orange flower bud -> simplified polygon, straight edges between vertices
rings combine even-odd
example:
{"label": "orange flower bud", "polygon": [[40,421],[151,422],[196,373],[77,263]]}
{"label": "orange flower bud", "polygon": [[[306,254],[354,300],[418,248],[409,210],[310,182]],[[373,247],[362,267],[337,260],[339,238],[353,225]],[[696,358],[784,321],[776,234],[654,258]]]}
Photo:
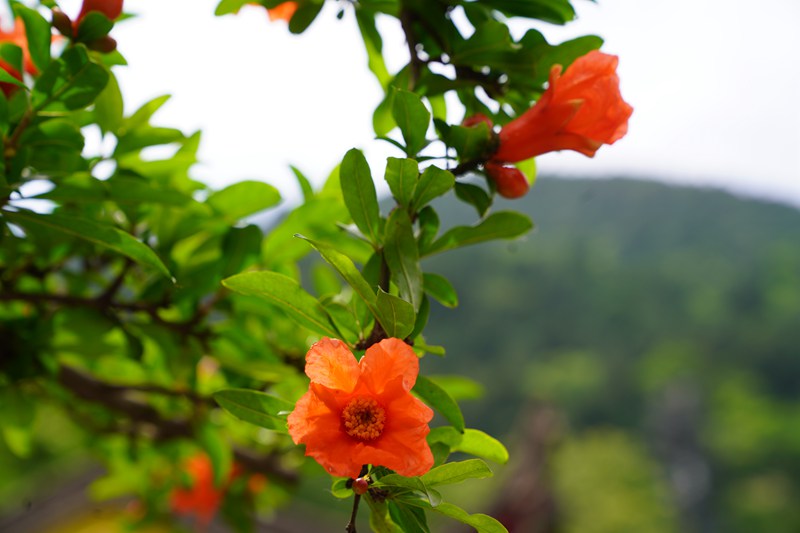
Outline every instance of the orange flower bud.
{"label": "orange flower bud", "polygon": [[123,0],[84,0],[80,11],[75,23],[76,25],[76,30],[80,22],[89,12],[96,11],[101,13],[112,21],[118,18],[122,12],[123,6]]}
{"label": "orange flower bud", "polygon": [[369,482],[363,477],[359,477],[353,481],[352,488],[355,494],[362,495],[368,491],[369,487]]}
{"label": "orange flower bud", "polygon": [[562,150],[574,150],[592,158],[602,144],[612,144],[626,134],[628,122],[633,110],[621,97],[616,69],[619,58],[597,51],[593,51],[574,61],[561,76],[562,67],[556,64],[551,70],[548,88],[536,104],[520,116],[502,128],[499,134],[499,147],[492,160],[505,162],[519,162],[547,152]]}
{"label": "orange flower bud", "polygon": [[501,196],[511,199],[519,198],[525,195],[530,187],[527,179],[523,173],[517,168],[509,166],[504,166],[498,163],[488,162],[483,166],[489,178],[494,182],[497,191]]}

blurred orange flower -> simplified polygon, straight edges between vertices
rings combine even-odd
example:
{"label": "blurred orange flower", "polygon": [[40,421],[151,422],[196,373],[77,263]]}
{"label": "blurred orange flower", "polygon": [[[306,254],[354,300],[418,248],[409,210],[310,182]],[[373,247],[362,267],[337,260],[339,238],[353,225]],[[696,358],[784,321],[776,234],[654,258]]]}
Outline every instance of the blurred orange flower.
{"label": "blurred orange flower", "polygon": [[274,8],[266,10],[271,21],[282,20],[289,22],[298,8],[297,2],[293,1],[288,1],[278,5]]}
{"label": "blurred orange flower", "polygon": [[218,488],[214,484],[213,466],[207,455],[200,453],[191,457],[186,461],[185,468],[192,480],[191,488],[175,488],[171,495],[171,506],[174,511],[180,514],[194,515],[201,526],[207,526],[212,520],[221,504],[224,497],[225,487]]}
{"label": "blurred orange flower", "polygon": [[[204,453],[197,453],[186,460],[184,467],[192,481],[190,487],[173,489],[170,502],[172,510],[178,514],[193,515],[196,519],[199,526],[205,528],[213,519],[219,509],[232,482],[237,478],[245,474],[243,467],[237,463],[233,464],[228,480],[221,486],[215,486],[213,466],[209,457]],[[267,478],[262,474],[250,474],[245,481],[247,491],[254,495],[263,490],[267,484]]]}
{"label": "blurred orange flower", "polygon": [[[10,43],[18,46],[22,49],[23,59],[23,70],[32,75],[39,73],[33,62],[29,51],[28,44],[23,21],[17,17],[13,29],[9,32],[5,32],[0,27],[0,43]],[[22,76],[19,71],[4,60],[0,59],[0,68],[16,79],[22,81]],[[0,90],[8,97],[20,87],[8,82],[0,82]]]}
{"label": "blurred orange flower", "polygon": [[550,73],[549,86],[536,104],[523,114],[503,127],[499,134],[499,148],[491,159],[497,162],[517,162],[548,152],[560,150],[574,150],[592,158],[602,144],[611,144],[623,137],[627,131],[628,120],[634,109],[622,99],[619,88],[619,79],[616,73],[618,57],[600,52],[595,50],[575,60],[563,74],[561,65],[554,65]]}
{"label": "blurred orange flower", "polygon": [[419,372],[419,361],[411,348],[398,338],[386,339],[368,348],[363,358],[358,363],[343,341],[325,337],[312,346],[306,356],[305,372],[311,380],[309,391],[298,401],[295,409],[288,417],[289,432],[296,444],[306,444],[306,455],[311,456],[330,473],[337,476],[358,478],[362,465],[368,464],[385,466],[404,476],[423,475],[433,466],[433,456],[425,438],[430,430],[428,424],[433,415],[433,411],[410,393]]}

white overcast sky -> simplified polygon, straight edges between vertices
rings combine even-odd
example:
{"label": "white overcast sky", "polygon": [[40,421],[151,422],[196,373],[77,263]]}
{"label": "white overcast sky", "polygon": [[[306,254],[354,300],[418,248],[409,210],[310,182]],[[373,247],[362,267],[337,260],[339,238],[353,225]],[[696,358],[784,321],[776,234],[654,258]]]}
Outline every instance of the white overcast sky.
{"label": "white overcast sky", "polygon": [[[717,186],[743,194],[800,204],[800,29],[800,0],[599,0],[574,0],[580,19],[564,27],[536,25],[554,42],[591,32],[605,38],[604,51],[619,55],[622,93],[635,109],[627,137],[612,146],[603,147],[593,160],[573,153],[548,154],[539,158],[540,174],[642,177],[677,183]],[[385,155],[397,155],[372,137],[371,113],[382,94],[366,67],[366,56],[349,8],[340,22],[334,14],[348,2],[329,0],[322,14],[303,36],[291,36],[282,22],[270,22],[261,8],[247,7],[237,16],[213,17],[217,0],[126,0],[125,10],[140,16],[118,25],[114,32],[130,65],[117,70],[129,111],[154,96],[170,92],[174,97],[156,117],[158,122],[190,131],[202,128],[201,164],[194,175],[216,187],[241,179],[261,179],[276,185],[290,197],[297,193],[287,165],[294,164],[319,183],[350,147],[366,149],[376,175],[382,173]],[[407,55],[400,31],[387,20],[389,65],[402,65]],[[80,0],[60,2],[76,12]]]}

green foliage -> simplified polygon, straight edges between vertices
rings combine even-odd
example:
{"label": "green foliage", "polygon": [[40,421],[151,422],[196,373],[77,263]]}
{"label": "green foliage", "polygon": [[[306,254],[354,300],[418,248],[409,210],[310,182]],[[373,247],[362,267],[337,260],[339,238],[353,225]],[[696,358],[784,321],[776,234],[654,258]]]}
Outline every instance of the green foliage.
{"label": "green foliage", "polygon": [[[18,43],[2,43],[0,120],[4,146],[0,182],[0,389],[4,449],[27,465],[67,453],[55,443],[44,449],[42,416],[49,416],[81,453],[101,458],[107,473],[89,488],[95,498],[134,495],[142,505],[141,525],[181,510],[178,496],[208,481],[207,491],[219,491],[219,511],[236,531],[249,531],[255,509],[268,514],[315,473],[287,433],[286,417],[309,386],[302,369],[309,346],[323,337],[340,338],[358,355],[389,336],[406,342],[418,356],[445,351],[426,342],[432,298],[450,308],[460,304],[454,286],[443,274],[431,274],[422,259],[473,244],[520,237],[533,227],[526,214],[493,210],[494,186],[465,183],[495,151],[498,138],[487,123],[468,128],[447,123],[451,95],[460,99],[468,114],[483,112],[500,126],[539,97],[552,64],[566,65],[601,42],[592,36],[553,45],[532,29],[517,41],[510,36],[508,16],[563,24],[575,16],[568,0],[453,2],[366,0],[341,6],[354,11],[369,66],[385,94],[373,117],[377,135],[402,151],[387,160],[384,176],[375,176],[362,150],[353,148],[318,191],[299,169],[293,168],[303,199],[298,205],[282,204],[279,190],[266,183],[245,180],[216,191],[191,178],[201,135],[152,122],[169,96],[157,97],[128,115],[115,71],[126,63],[110,35],[116,23],[97,10],[71,22],[49,2],[11,5],[25,26],[32,69]],[[489,533],[506,531],[498,521],[484,514],[471,514],[446,500],[446,486],[492,476],[483,459],[504,465],[510,458],[504,444],[487,433],[468,427],[458,401],[482,395],[481,387],[457,375],[432,379],[420,375],[412,391],[450,423],[433,428],[428,436],[436,467],[421,476],[407,479],[381,465],[365,465],[370,525],[377,531],[430,531],[429,511]],[[395,18],[405,34],[411,58],[397,73],[388,72],[377,15]],[[287,24],[290,33],[302,34],[323,11],[323,0],[300,0]],[[470,220],[446,221],[441,234],[437,203],[448,196],[475,208]],[[395,200],[382,214],[374,178],[384,178]],[[215,8],[218,15],[235,13],[247,2],[223,0]],[[276,223],[268,230],[247,222],[270,209]],[[473,28],[457,27],[449,11],[461,7]],[[332,491],[336,497],[350,497],[349,481],[335,480]],[[267,490],[247,489],[255,472],[267,477]],[[159,159],[149,154],[151,147],[171,148],[169,156]],[[284,0],[261,0],[264,9],[277,8]],[[452,453],[481,458],[446,462]],[[99,133],[104,139],[99,148],[85,139]],[[10,69],[26,73],[21,82]]]}

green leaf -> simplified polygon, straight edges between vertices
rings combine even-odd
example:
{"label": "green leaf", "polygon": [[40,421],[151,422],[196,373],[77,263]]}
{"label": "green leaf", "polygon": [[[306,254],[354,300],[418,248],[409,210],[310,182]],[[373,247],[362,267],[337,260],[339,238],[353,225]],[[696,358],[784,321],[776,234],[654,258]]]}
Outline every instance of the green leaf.
{"label": "green leaf", "polygon": [[406,301],[382,290],[378,290],[376,305],[377,311],[376,318],[380,323],[386,333],[391,337],[404,339],[410,335],[413,330],[416,317],[414,309],[412,305]]}
{"label": "green leaf", "polygon": [[115,23],[99,11],[90,11],[81,19],[75,41],[89,43],[108,35]]}
{"label": "green leaf", "polygon": [[426,168],[421,175],[414,193],[414,197],[412,207],[413,211],[418,211],[429,203],[433,199],[446,193],[453,188],[455,181],[455,177],[451,172],[444,170],[432,165]]}
{"label": "green leaf", "polygon": [[239,419],[273,431],[286,432],[286,426],[285,413],[292,411],[295,407],[292,403],[265,393],[246,389],[224,389],[214,393],[213,398],[220,406]]}
{"label": "green leaf", "polygon": [[59,61],[52,62],[37,80],[33,88],[32,101],[35,108],[51,111],[75,110],[84,108],[92,104],[108,82],[109,75],[105,67],[91,61],[86,49],[82,44],[66,49]]}
{"label": "green leaf", "polygon": [[333,478],[331,489],[331,494],[336,498],[341,499],[345,499],[349,498],[353,496],[353,492],[351,488],[347,488],[347,483],[349,480],[349,478]]}
{"label": "green leaf", "polygon": [[492,146],[492,135],[487,124],[483,122],[471,127],[466,127],[455,125],[449,127],[446,134],[443,139],[448,145],[456,150],[461,161],[469,161],[478,159],[482,160],[486,160]]}
{"label": "green leaf", "polygon": [[85,164],[81,156],[84,145],[84,138],[78,126],[73,121],[62,119],[52,119],[40,123],[24,131],[20,142],[30,150],[27,164],[41,173],[47,173],[58,176],[85,168]]}
{"label": "green leaf", "polygon": [[479,216],[483,217],[492,205],[492,197],[481,187],[471,184],[457,182],[455,185],[455,192],[457,197],[463,201],[473,206],[477,211]]}
{"label": "green leaf", "polygon": [[485,394],[485,387],[480,383],[467,377],[456,375],[427,375],[426,377],[441,387],[455,400],[481,399]]}
{"label": "green leaf", "polygon": [[536,19],[557,24],[564,24],[574,19],[575,15],[575,11],[568,0],[483,0],[482,4],[495,9],[499,10],[508,15]]}
{"label": "green leaf", "polygon": [[368,60],[368,67],[377,78],[382,88],[386,90],[391,79],[391,76],[388,71],[382,53],[382,39],[380,34],[376,27],[374,14],[370,13],[363,9],[357,7],[355,12],[358,25],[367,52]]}
{"label": "green leaf", "polygon": [[419,261],[419,254],[411,220],[407,211],[403,209],[395,209],[390,216],[386,224],[385,235],[384,257],[392,275],[393,280],[399,289],[401,297],[410,302],[416,311],[419,307],[422,297],[422,273]]}
{"label": "green leaf", "polygon": [[424,273],[423,278],[424,288],[425,292],[445,306],[449,308],[454,308],[458,306],[458,298],[455,290],[447,278],[437,274],[431,273]]}
{"label": "green leaf", "polygon": [[220,16],[228,14],[236,13],[246,4],[251,0],[221,0],[217,6],[214,13],[216,16]]}
{"label": "green leaf", "polygon": [[309,202],[314,196],[314,192],[310,182],[306,176],[295,166],[289,166],[295,176],[297,180],[302,193],[304,201]]}
{"label": "green leaf", "polygon": [[418,507],[410,506],[398,501],[388,500],[388,510],[393,522],[397,524],[404,533],[430,533],[426,516],[424,510]]}
{"label": "green leaf", "polygon": [[[459,507],[449,503],[443,502],[437,506],[430,508],[434,511],[459,521],[472,527],[479,533],[508,533],[507,529],[499,522],[495,519],[487,515],[478,513],[474,514],[470,514]],[[428,508],[424,500],[418,500],[423,508]]]}
{"label": "green leaf", "polygon": [[132,130],[147,124],[155,112],[156,112],[170,99],[170,95],[164,95],[151,99],[143,105],[123,122],[125,130]]}
{"label": "green leaf", "polygon": [[363,300],[375,317],[378,313],[377,308],[377,297],[373,288],[366,280],[350,258],[334,249],[330,246],[307,238],[301,235],[296,236],[306,241],[318,251],[325,261],[329,263],[344,279],[353,289],[358,296]]}
{"label": "green leaf", "polygon": [[430,487],[440,485],[456,484],[468,479],[478,479],[492,477],[493,473],[485,462],[479,459],[471,459],[463,461],[448,463],[434,468],[421,477],[426,486]]}
{"label": "green leaf", "polygon": [[523,214],[511,211],[501,211],[491,215],[475,226],[461,226],[450,229],[431,245],[428,249],[423,251],[423,255],[429,255],[460,247],[497,239],[511,239],[519,236],[529,231],[534,226],[529,218]]}
{"label": "green leaf", "polygon": [[505,464],[509,457],[507,450],[500,441],[479,430],[469,428],[465,429],[463,433],[459,433],[455,428],[449,426],[433,428],[428,436],[428,442],[432,444],[438,442],[444,443],[450,447],[451,452],[461,452],[466,453],[501,464]]}
{"label": "green leaf", "polygon": [[469,39],[457,46],[451,58],[454,65],[490,66],[496,68],[499,58],[506,57],[508,53],[513,53],[515,49],[509,29],[505,24],[495,20],[490,20],[477,27]]}
{"label": "green leaf", "polygon": [[314,20],[322,9],[323,2],[303,2],[301,3],[289,22],[288,27],[289,31],[294,34],[299,34],[304,32]]}
{"label": "green leaf", "polygon": [[374,244],[378,244],[380,240],[380,216],[375,187],[366,158],[360,150],[352,149],[347,152],[340,166],[340,184],[344,201],[354,222],[361,232]]}
{"label": "green leaf", "polygon": [[370,514],[369,523],[373,532],[378,533],[405,533],[394,523],[389,515],[386,501],[377,502],[368,494],[364,496],[370,508]]}
{"label": "green leaf", "polygon": [[103,133],[110,132],[116,134],[123,123],[123,98],[116,78],[110,70],[108,70],[109,77],[107,85],[95,100],[94,111],[95,120]]}
{"label": "green leaf", "polygon": [[42,72],[50,63],[51,29],[50,23],[41,15],[35,10],[19,4],[14,4],[14,10],[17,16],[21,17],[24,23],[28,46],[31,58],[35,66]]}
{"label": "green leaf", "polygon": [[229,478],[233,462],[233,456],[231,448],[225,441],[219,429],[209,424],[205,424],[200,428],[198,436],[199,442],[211,460],[214,478],[213,482],[216,487],[223,487],[225,483]]}
{"label": "green leaf", "polygon": [[207,199],[207,203],[228,222],[233,223],[241,219],[278,204],[281,198],[280,194],[276,188],[264,182],[247,180],[235,183],[221,190],[214,193]]}
{"label": "green leaf", "polygon": [[419,375],[413,390],[419,397],[445,417],[457,431],[463,432],[465,428],[463,415],[458,405],[446,391],[424,376]]}
{"label": "green leaf", "polygon": [[421,253],[428,249],[436,237],[439,229],[440,223],[439,218],[435,210],[431,206],[427,206],[418,212],[418,220],[420,231],[418,240]]}
{"label": "green leaf", "polygon": [[380,478],[378,485],[405,488],[415,491],[425,498],[423,501],[433,507],[438,506],[442,499],[441,494],[437,491],[428,487],[421,477],[407,477],[396,474],[389,474]]}
{"label": "green leaf", "polygon": [[405,159],[389,157],[387,160],[385,178],[394,197],[401,206],[408,207],[412,200],[419,176],[418,165],[416,161],[412,159]]}
{"label": "green leaf", "polygon": [[422,102],[419,96],[411,92],[400,89],[395,89],[392,107],[392,116],[400,129],[406,144],[406,152],[409,157],[413,157],[427,144],[426,135],[431,117],[429,112]]}
{"label": "green leaf", "polygon": [[221,282],[226,288],[241,294],[260,297],[279,307],[298,323],[312,331],[338,339],[339,335],[326,311],[319,301],[307,292],[293,279],[278,272],[262,271],[260,272],[246,272],[225,279]]}
{"label": "green leaf", "polygon": [[83,239],[126,256],[138,263],[155,269],[168,278],[172,277],[165,265],[152,249],[129,234],[115,227],[86,219],[75,218],[56,214],[45,215],[26,211],[4,211],[3,215],[23,227],[30,226],[46,230],[59,232]]}

